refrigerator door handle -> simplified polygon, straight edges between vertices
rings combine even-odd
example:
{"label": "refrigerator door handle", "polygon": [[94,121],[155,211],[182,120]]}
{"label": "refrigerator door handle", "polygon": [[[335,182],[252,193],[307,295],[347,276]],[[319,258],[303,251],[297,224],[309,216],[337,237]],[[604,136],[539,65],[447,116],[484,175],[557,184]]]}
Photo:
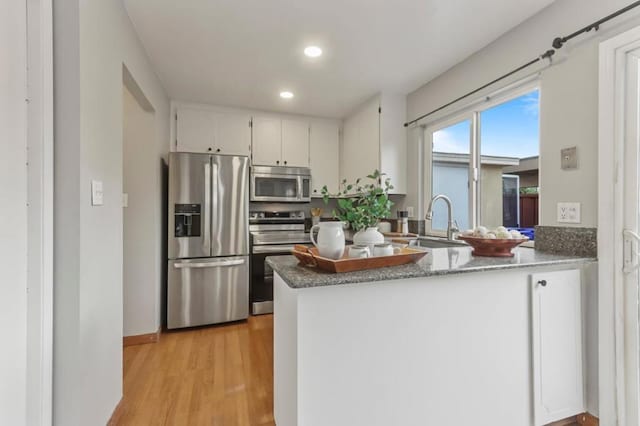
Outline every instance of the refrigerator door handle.
{"label": "refrigerator door handle", "polygon": [[[220,210],[219,193],[219,164],[214,161],[212,164],[213,170],[213,176],[212,180],[213,184],[212,195],[212,206],[211,210],[212,214],[211,222],[211,227],[212,231],[210,235],[211,240],[215,247],[220,247],[221,242],[220,237],[219,221],[220,215],[219,208]],[[212,255],[214,254],[212,249]],[[214,239],[214,234],[215,236],[215,242]]]}
{"label": "refrigerator door handle", "polygon": [[245,263],[245,259],[236,259],[232,260],[224,260],[212,262],[182,262],[174,263],[174,267],[178,269],[197,268],[211,268],[224,267],[237,266],[241,265]]}
{"label": "refrigerator door handle", "polygon": [[210,225],[211,219],[210,215],[211,213],[211,166],[210,161],[204,164],[204,211],[204,222],[203,245],[203,251],[210,255],[211,253],[211,245],[210,247],[211,237]]}

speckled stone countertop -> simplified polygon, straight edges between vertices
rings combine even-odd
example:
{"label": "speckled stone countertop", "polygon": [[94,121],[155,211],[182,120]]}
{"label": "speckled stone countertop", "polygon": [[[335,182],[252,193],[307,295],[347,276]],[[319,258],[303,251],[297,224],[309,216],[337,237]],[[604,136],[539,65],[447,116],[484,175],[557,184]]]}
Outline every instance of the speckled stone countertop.
{"label": "speckled stone countertop", "polygon": [[596,258],[560,255],[540,252],[530,248],[519,247],[514,250],[515,256],[511,258],[472,257],[471,247],[458,247],[454,248],[446,248],[428,249],[429,254],[418,262],[400,266],[345,273],[329,273],[316,268],[299,266],[296,258],[292,256],[284,256],[268,257],[267,262],[284,280],[292,288],[306,288],[402,279],[443,275],[546,266],[571,265],[577,265],[595,262]]}

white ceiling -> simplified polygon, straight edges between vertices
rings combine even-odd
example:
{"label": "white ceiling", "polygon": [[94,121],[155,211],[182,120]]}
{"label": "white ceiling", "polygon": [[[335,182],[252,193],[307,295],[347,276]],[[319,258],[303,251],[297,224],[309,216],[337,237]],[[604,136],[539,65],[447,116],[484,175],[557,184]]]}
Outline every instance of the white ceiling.
{"label": "white ceiling", "polygon": [[[197,0],[124,0],[131,19],[169,95],[173,99],[329,117],[343,117],[360,103],[381,90],[409,93],[483,47],[554,1],[551,0]],[[323,56],[314,60],[303,56],[302,49],[309,44],[319,45],[324,51]],[[278,96],[281,90],[294,91],[295,99],[285,101]]]}

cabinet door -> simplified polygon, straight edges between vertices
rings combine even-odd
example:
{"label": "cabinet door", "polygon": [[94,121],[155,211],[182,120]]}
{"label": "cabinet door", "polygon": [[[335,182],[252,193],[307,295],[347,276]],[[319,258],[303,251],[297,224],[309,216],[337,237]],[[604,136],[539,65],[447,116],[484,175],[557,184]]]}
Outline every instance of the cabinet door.
{"label": "cabinet door", "polygon": [[356,113],[347,119],[344,124],[344,134],[343,157],[341,161],[341,179],[346,179],[349,183],[353,183],[357,178],[363,178],[370,174],[375,170],[380,168],[380,125],[379,102],[377,97],[366,104]]}
{"label": "cabinet door", "polygon": [[215,126],[214,153],[218,153],[230,155],[236,155],[249,156],[250,152],[251,138],[250,115],[246,114],[227,112],[215,112]]}
{"label": "cabinet door", "polygon": [[192,107],[180,107],[177,111],[176,136],[176,147],[178,152],[211,153],[214,149],[215,125],[215,116],[213,112],[209,110]]}
{"label": "cabinet door", "polygon": [[284,165],[281,163],[282,141],[282,135],[281,120],[276,118],[258,117],[254,117],[253,121],[252,138],[252,152],[253,164],[258,165],[266,165],[271,166]]}
{"label": "cabinet door", "polygon": [[310,134],[310,163],[312,178],[312,186],[311,197],[321,197],[321,189],[325,184],[331,193],[337,193],[339,186],[339,129],[337,124],[315,123],[311,125]]}
{"label": "cabinet door", "polygon": [[584,412],[584,390],[583,386],[581,285],[580,270],[570,270],[535,274],[531,274],[532,310],[532,332],[534,400],[535,426],[543,425]]}
{"label": "cabinet door", "polygon": [[283,165],[293,167],[309,167],[309,123],[304,121],[282,120],[282,155]]}

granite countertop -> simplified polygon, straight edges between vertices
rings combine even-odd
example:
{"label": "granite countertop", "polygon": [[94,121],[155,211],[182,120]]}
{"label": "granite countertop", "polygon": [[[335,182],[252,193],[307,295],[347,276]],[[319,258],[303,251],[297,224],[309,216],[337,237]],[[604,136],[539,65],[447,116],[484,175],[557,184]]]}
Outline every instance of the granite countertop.
{"label": "granite countertop", "polygon": [[306,288],[412,278],[464,273],[480,272],[544,266],[571,265],[587,264],[597,260],[592,257],[581,257],[561,255],[537,251],[531,248],[519,247],[514,250],[515,256],[510,258],[475,257],[471,254],[472,249],[468,247],[458,247],[454,248],[446,248],[428,249],[428,255],[416,263],[392,267],[345,273],[330,273],[316,268],[299,266],[297,259],[293,256],[282,256],[268,257],[267,262],[284,280],[292,288]]}

